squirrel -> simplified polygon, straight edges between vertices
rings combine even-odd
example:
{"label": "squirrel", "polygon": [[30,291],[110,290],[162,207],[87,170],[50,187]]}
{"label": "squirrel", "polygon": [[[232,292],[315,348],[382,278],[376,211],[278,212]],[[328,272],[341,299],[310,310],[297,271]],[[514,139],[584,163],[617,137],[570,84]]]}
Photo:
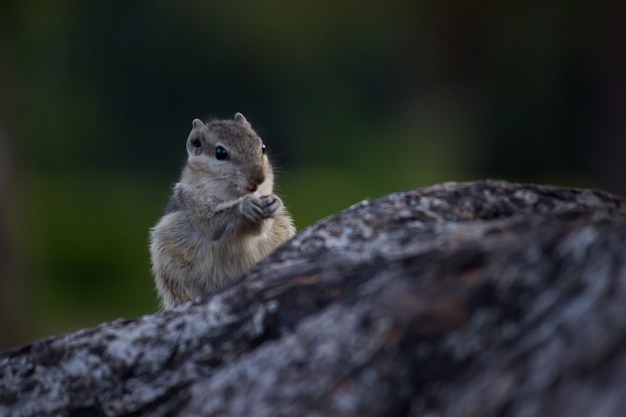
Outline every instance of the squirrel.
{"label": "squirrel", "polygon": [[232,120],[213,120],[206,123],[194,118],[186,144],[188,158],[179,181],[175,185],[164,215],[150,231],[150,252],[156,288],[165,309],[171,309],[200,295],[207,294],[227,285],[296,233],[293,221],[282,201],[273,191],[274,177],[272,166],[266,154],[266,146],[243,115],[237,112]]}

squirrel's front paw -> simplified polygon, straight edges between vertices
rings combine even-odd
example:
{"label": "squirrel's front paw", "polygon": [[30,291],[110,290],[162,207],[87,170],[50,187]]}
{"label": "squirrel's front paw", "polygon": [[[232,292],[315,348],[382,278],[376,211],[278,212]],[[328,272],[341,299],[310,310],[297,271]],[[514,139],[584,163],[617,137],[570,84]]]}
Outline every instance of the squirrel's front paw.
{"label": "squirrel's front paw", "polygon": [[239,208],[240,212],[245,218],[252,222],[257,222],[263,218],[264,210],[260,199],[252,196],[246,196],[240,203]]}
{"label": "squirrel's front paw", "polygon": [[268,195],[260,197],[262,205],[264,218],[273,218],[279,211],[283,206],[283,204],[279,197],[275,195]]}
{"label": "squirrel's front paw", "polygon": [[274,217],[280,208],[282,208],[282,201],[276,195],[268,195],[259,197],[248,196],[243,199],[240,204],[240,211],[245,218],[252,222],[256,222],[263,219]]}

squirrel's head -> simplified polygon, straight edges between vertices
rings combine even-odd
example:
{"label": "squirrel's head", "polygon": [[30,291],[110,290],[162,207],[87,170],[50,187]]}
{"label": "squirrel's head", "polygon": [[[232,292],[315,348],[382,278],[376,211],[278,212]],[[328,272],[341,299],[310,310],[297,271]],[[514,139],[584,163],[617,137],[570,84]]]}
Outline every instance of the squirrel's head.
{"label": "squirrel's head", "polygon": [[241,113],[236,113],[232,120],[213,120],[205,123],[198,119],[194,119],[192,123],[192,129],[187,140],[188,166],[193,176],[198,176],[197,180],[205,182],[208,187],[217,187],[225,194],[236,198],[258,191],[263,195],[272,193],[273,183],[273,174],[265,152],[266,148],[261,139],[252,128],[250,124]]}

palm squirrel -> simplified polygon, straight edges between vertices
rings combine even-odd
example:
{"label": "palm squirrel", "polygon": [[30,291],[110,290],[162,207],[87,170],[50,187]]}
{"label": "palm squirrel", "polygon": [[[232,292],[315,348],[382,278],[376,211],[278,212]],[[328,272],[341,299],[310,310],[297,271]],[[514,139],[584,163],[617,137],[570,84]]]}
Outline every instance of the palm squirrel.
{"label": "palm squirrel", "polygon": [[164,308],[170,309],[203,294],[212,292],[228,284],[295,234],[295,227],[280,198],[273,193],[274,178],[272,167],[266,155],[266,147],[241,113],[236,113],[233,120],[215,120],[205,123],[195,118],[186,143],[188,159],[163,216],[150,232],[150,251],[155,284]]}

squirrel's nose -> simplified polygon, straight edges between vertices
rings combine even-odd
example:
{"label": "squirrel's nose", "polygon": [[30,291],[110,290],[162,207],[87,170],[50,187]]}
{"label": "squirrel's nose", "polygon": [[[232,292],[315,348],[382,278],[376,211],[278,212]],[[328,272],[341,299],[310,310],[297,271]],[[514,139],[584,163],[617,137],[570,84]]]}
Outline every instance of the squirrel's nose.
{"label": "squirrel's nose", "polygon": [[250,192],[254,192],[259,188],[257,187],[265,181],[265,176],[262,172],[258,172],[248,178],[249,185],[246,189]]}
{"label": "squirrel's nose", "polygon": [[249,176],[248,180],[251,186],[252,185],[257,185],[257,186],[261,184],[265,181],[265,176],[263,172],[258,172]]}

